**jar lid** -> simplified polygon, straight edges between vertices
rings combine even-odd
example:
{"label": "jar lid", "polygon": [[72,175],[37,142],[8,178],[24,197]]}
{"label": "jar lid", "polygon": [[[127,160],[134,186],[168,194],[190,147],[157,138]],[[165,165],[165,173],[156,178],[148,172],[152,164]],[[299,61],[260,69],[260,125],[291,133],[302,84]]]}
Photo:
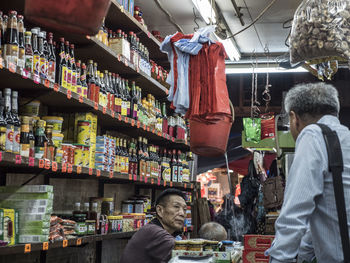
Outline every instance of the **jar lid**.
{"label": "jar lid", "polygon": [[80,218],[84,218],[87,216],[84,214],[74,214],[74,217]]}
{"label": "jar lid", "polygon": [[53,120],[62,121],[62,123],[64,119],[62,117],[56,116],[45,116],[41,118],[44,120]]}
{"label": "jar lid", "polygon": [[123,201],[122,202],[122,203],[127,204],[133,204],[133,201],[129,200],[125,200]]}
{"label": "jar lid", "polygon": [[103,198],[102,201],[108,202],[112,202],[115,200],[112,198]]}
{"label": "jar lid", "polygon": [[225,241],[221,241],[223,245],[231,245],[232,246],[233,245],[233,241],[227,240],[223,240]]}

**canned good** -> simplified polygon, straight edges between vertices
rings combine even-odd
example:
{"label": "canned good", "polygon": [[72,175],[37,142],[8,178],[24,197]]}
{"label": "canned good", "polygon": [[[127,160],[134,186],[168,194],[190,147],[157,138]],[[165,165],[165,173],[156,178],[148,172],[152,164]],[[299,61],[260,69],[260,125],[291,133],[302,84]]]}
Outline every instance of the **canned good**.
{"label": "canned good", "polygon": [[75,144],[74,147],[75,145],[74,154],[74,165],[79,166],[83,166],[83,153],[84,145]]}
{"label": "canned good", "polygon": [[62,117],[54,116],[44,116],[42,119],[46,121],[47,123],[53,126],[53,133],[61,133],[62,129],[63,118]]}
{"label": "canned good", "polygon": [[56,148],[61,148],[62,143],[64,136],[63,134],[59,133],[53,133],[52,135],[52,139],[53,143]]}
{"label": "canned good", "polygon": [[90,147],[88,146],[84,146],[82,155],[83,161],[83,167],[89,167],[90,151]]}
{"label": "canned good", "polygon": [[91,126],[91,122],[87,120],[79,120],[78,123],[78,127],[77,142],[78,144],[90,146],[90,137],[91,133],[90,128]]}

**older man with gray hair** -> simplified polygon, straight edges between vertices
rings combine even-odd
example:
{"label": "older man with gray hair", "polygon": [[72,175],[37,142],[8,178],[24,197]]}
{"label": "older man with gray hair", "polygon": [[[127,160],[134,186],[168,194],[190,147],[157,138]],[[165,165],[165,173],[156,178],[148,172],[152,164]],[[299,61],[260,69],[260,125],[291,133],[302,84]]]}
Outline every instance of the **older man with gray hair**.
{"label": "older man with gray hair", "polygon": [[[340,124],[338,117],[340,106],[337,90],[333,86],[321,83],[298,85],[288,92],[285,99],[285,107],[290,119],[290,130],[296,142],[295,156],[286,185],[284,201],[280,215],[275,224],[276,232],[275,239],[270,249],[265,252],[271,256],[271,262],[294,262],[300,248],[302,240],[307,230],[310,229],[312,243],[318,263],[331,263],[344,262],[334,192],[332,175],[329,171],[327,149],[321,129],[316,123],[324,124],[337,133],[342,150],[344,167],[343,177],[345,203],[349,204],[350,200],[350,133],[348,128]],[[350,206],[346,210],[349,229],[350,223]]]}
{"label": "older man with gray hair", "polygon": [[214,222],[209,222],[202,225],[199,231],[199,237],[207,240],[218,241],[226,240],[227,238],[227,233],[224,227],[218,223]]}

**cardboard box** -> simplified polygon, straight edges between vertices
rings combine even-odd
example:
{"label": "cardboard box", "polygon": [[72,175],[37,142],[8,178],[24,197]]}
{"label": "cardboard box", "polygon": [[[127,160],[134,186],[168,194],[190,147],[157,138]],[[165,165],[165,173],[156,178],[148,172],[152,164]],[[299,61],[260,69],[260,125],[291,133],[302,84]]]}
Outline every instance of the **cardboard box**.
{"label": "cardboard box", "polygon": [[270,235],[244,235],[244,248],[248,250],[255,250],[264,251],[271,247],[272,241],[274,240],[274,236]]}
{"label": "cardboard box", "polygon": [[14,245],[18,243],[18,239],[19,219],[18,213],[16,210],[12,209],[0,208],[0,240],[7,242],[8,242],[8,245]]}
{"label": "cardboard box", "polygon": [[129,0],[129,9],[128,9],[130,14],[133,16],[134,16],[134,0]]}
{"label": "cardboard box", "polygon": [[113,38],[115,39],[111,39],[109,43],[110,48],[118,55],[122,55],[124,57],[129,61],[130,61],[130,43],[126,40],[123,38]]}
{"label": "cardboard box", "polygon": [[26,185],[24,186],[1,186],[0,189],[0,193],[46,193],[48,192],[53,193],[53,186],[49,185]]}
{"label": "cardboard box", "polygon": [[259,251],[249,250],[245,249],[243,252],[243,263],[268,263],[269,261],[269,256],[266,257],[264,254],[264,251]]}

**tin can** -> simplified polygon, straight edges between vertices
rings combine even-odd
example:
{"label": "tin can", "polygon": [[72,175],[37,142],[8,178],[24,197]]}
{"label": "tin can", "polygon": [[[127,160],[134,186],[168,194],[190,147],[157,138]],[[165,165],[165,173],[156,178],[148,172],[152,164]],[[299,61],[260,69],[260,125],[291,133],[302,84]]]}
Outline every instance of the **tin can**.
{"label": "tin can", "polygon": [[62,163],[69,163],[70,146],[69,144],[68,144],[63,144],[61,145],[62,153]]}
{"label": "tin can", "polygon": [[81,145],[85,145],[90,146],[90,139],[91,131],[90,126],[91,128],[91,122],[87,120],[79,120],[77,125],[78,125],[77,143]]}
{"label": "tin can", "polygon": [[84,145],[83,145],[75,144],[77,145],[73,145],[75,146],[74,153],[74,165],[79,166],[83,166],[83,153]]}
{"label": "tin can", "polygon": [[83,167],[89,167],[90,153],[90,147],[88,146],[84,146],[82,155],[83,163]]}

